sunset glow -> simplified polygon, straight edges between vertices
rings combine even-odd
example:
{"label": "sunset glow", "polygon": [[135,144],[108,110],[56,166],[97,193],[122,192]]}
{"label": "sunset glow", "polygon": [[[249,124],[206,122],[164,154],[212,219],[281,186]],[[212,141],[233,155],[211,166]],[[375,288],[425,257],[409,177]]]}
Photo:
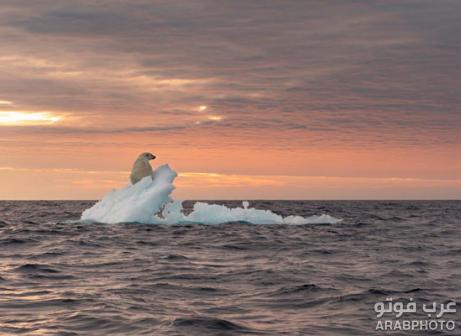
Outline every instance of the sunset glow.
{"label": "sunset glow", "polygon": [[[180,174],[177,192],[181,197],[207,198],[238,197],[316,199],[461,198],[459,183],[461,179],[461,122],[459,88],[461,84],[458,35],[460,3],[418,2],[411,6],[399,3],[285,2],[281,4],[248,1],[228,4],[181,1],[173,3],[140,0],[137,6],[125,1],[112,2],[103,8],[79,1],[51,6],[49,1],[15,2],[0,3],[0,46],[0,167],[14,167],[14,171],[0,169],[0,198],[98,198],[108,186],[116,187],[128,181],[128,173],[114,176],[111,171],[128,172],[139,153],[149,151],[156,154],[153,167],[167,163]],[[63,173],[63,169],[97,172],[88,178]]]}
{"label": "sunset glow", "polygon": [[222,116],[216,115],[210,115],[206,118],[208,118],[208,120],[215,121],[220,121],[224,118]]}
{"label": "sunset glow", "polygon": [[454,334],[459,321],[461,226],[461,1],[409,0],[399,1],[211,0],[0,0],[0,273],[1,298],[0,334],[45,335],[332,335],[386,335],[399,333]]}
{"label": "sunset glow", "polygon": [[14,126],[21,125],[25,126],[32,125],[49,125],[57,122],[62,118],[51,113],[45,112],[27,112],[5,111],[0,111],[0,125],[9,126]]}

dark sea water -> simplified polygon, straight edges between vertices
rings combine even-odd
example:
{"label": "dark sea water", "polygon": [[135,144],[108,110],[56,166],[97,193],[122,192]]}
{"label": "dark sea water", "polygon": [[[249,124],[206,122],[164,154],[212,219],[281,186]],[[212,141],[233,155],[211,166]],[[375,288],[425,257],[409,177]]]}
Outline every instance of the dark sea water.
{"label": "dark sea water", "polygon": [[[0,208],[0,335],[305,335],[385,335],[389,333],[375,330],[377,321],[374,304],[391,297],[396,301],[409,302],[410,298],[419,303],[458,301],[457,313],[445,314],[444,319],[457,321],[455,331],[391,332],[400,335],[453,334],[460,335],[461,263],[461,201],[365,201],[255,201],[250,204],[259,209],[269,209],[279,214],[308,216],[325,213],[344,220],[340,223],[327,225],[257,225],[241,223],[214,225],[200,225],[82,224],[77,222],[82,211],[90,206],[93,202],[16,202],[2,201]],[[240,202],[218,202],[235,207]],[[413,312],[411,318],[422,317]]]}

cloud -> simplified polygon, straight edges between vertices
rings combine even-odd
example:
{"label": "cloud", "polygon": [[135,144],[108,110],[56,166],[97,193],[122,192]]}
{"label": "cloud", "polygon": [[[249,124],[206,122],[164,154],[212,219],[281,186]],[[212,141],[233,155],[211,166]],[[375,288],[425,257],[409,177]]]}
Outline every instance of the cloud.
{"label": "cloud", "polygon": [[[461,179],[442,179],[403,177],[321,176],[253,175],[186,172],[180,174],[175,183],[177,187],[175,194],[184,199],[207,199],[211,198],[226,199],[263,199],[272,198],[274,194],[280,199],[336,199],[340,198],[353,199],[376,198],[377,191],[380,199],[425,199],[442,198],[459,199],[461,183]],[[121,188],[127,185],[128,171],[112,171],[102,170],[98,171],[73,169],[0,167],[0,183],[9,186],[15,178],[29,182],[20,184],[13,183],[14,189],[10,192],[4,188],[0,190],[0,198],[13,199],[44,199],[43,193],[36,193],[38,189],[46,187],[48,192],[45,198],[54,199],[99,199],[110,190],[114,188]]]}
{"label": "cloud", "polygon": [[[102,6],[92,1],[81,0],[70,3],[45,0],[40,2],[4,1],[0,5],[0,42],[4,47],[0,56],[0,89],[2,101],[13,101],[17,110],[63,112],[78,116],[85,123],[59,128],[34,128],[36,134],[114,134],[119,132],[136,134],[185,130],[197,120],[201,120],[197,106],[208,106],[207,114],[221,116],[223,120],[212,125],[202,121],[201,130],[214,130],[224,145],[238,132],[242,142],[263,140],[266,130],[285,131],[284,145],[297,146],[300,131],[313,142],[361,145],[365,136],[368,144],[397,143],[403,146],[425,143],[460,143],[461,116],[459,110],[461,99],[456,90],[461,84],[459,29],[461,25],[457,17],[461,4],[456,2],[341,2],[271,1],[259,2],[237,1],[118,1]],[[153,119],[159,126],[151,127]],[[193,140],[193,134],[183,135]]]}

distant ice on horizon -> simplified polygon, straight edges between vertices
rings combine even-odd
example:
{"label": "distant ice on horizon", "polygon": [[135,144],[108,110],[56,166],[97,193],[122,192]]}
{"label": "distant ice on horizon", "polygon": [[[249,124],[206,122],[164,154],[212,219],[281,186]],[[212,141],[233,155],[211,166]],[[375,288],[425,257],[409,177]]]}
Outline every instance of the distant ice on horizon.
{"label": "distant ice on horizon", "polygon": [[192,223],[211,224],[217,224],[233,222],[245,222],[255,224],[292,224],[296,225],[325,223],[332,224],[340,222],[341,220],[325,214],[317,216],[305,217],[295,215],[284,217],[267,210],[249,208],[249,202],[243,201],[242,207],[230,208],[223,205],[196,202],[191,213],[186,215],[183,211],[182,201],[173,200],[170,195],[175,188],[173,182],[178,174],[166,164],[159,167],[154,171],[154,180],[149,176],[144,178],[136,184],[127,186],[121,189],[113,190],[107,194],[93,206],[82,213],[81,220],[85,222],[93,222],[113,224],[118,223],[170,224]]}

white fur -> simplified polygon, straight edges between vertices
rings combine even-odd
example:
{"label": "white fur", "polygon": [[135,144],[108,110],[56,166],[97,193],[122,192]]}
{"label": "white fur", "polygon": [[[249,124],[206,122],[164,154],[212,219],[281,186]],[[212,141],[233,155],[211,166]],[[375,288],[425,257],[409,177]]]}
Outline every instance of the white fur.
{"label": "white fur", "polygon": [[153,176],[153,171],[152,167],[149,162],[149,160],[151,160],[156,157],[149,153],[142,153],[137,159],[134,164],[131,173],[130,178],[131,182],[133,185],[140,181],[143,178],[147,176]]}

